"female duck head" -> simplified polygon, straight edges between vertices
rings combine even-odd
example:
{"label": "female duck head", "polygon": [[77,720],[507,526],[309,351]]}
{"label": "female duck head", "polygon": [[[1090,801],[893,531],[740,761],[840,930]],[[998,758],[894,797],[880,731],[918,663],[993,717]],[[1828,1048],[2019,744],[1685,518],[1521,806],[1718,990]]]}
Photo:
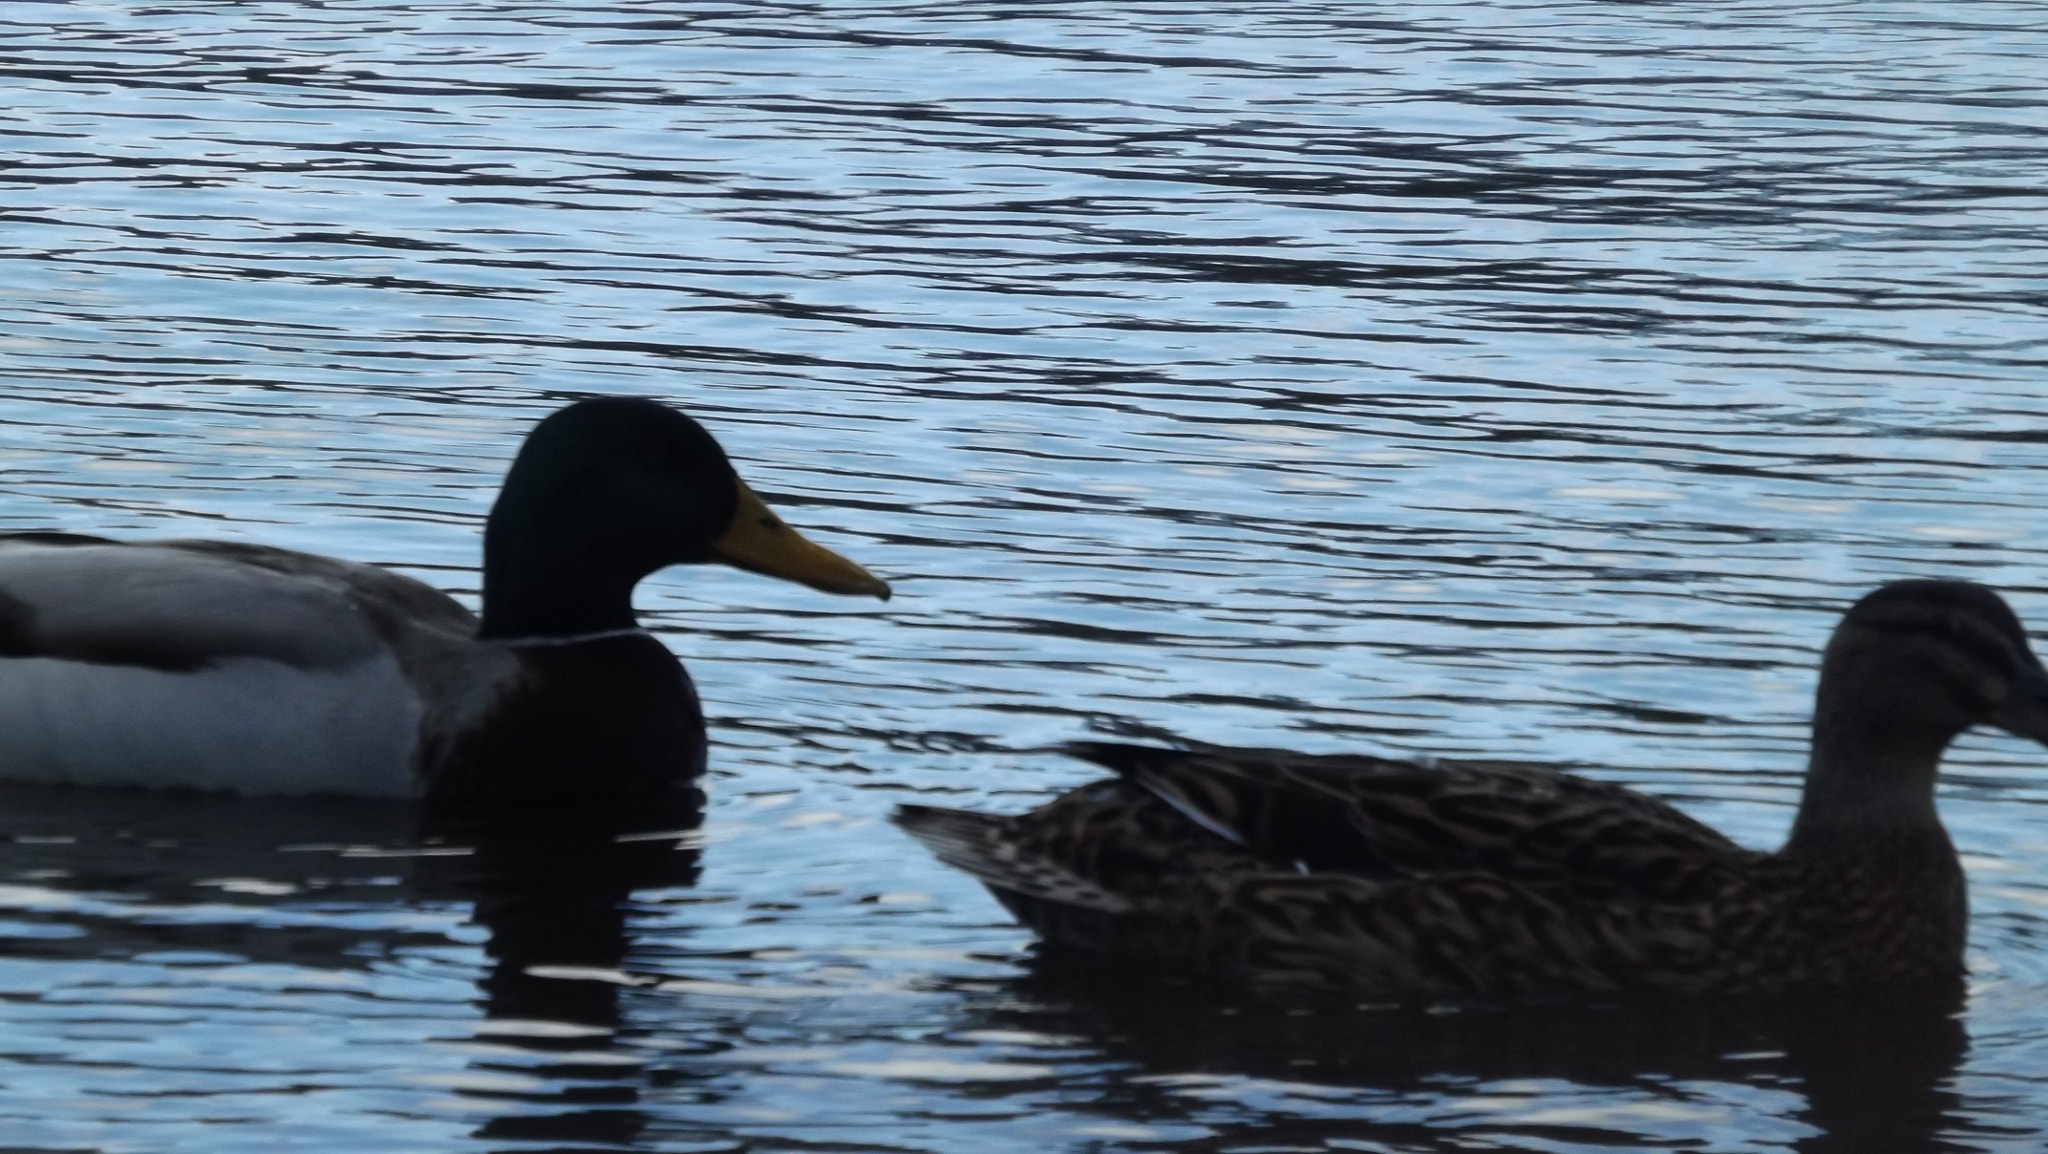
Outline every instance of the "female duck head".
{"label": "female duck head", "polygon": [[668,565],[718,561],[832,592],[888,596],[888,586],[858,566],[804,539],[783,523],[739,480],[718,443],[689,416],[649,399],[608,398],[579,401],[549,416],[531,431],[515,459],[485,527],[482,637],[561,636],[633,626],[631,591],[643,577]]}
{"label": "female duck head", "polygon": [[1996,592],[1966,581],[1910,580],[1890,583],[1865,596],[1842,618],[1825,651],[1815,709],[1812,758],[1796,831],[1823,825],[1861,821],[1876,815],[1920,821],[1933,820],[1933,785],[1941,754],[1957,735],[1976,724],[1991,724],[2048,745],[2048,675],[2030,648],[2020,621]]}

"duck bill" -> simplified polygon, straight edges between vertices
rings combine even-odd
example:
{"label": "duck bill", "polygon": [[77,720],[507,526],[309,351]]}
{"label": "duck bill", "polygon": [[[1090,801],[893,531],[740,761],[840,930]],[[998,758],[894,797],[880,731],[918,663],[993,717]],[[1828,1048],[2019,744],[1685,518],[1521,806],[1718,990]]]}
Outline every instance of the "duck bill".
{"label": "duck bill", "polygon": [[2005,699],[1997,706],[1989,721],[2010,733],[2048,745],[2048,674],[2037,666],[2027,670],[2011,684]]}
{"label": "duck bill", "polygon": [[788,580],[830,593],[874,596],[887,601],[891,592],[888,585],[858,565],[806,539],[780,519],[757,495],[735,478],[738,501],[728,529],[713,545],[714,555],[736,568]]}

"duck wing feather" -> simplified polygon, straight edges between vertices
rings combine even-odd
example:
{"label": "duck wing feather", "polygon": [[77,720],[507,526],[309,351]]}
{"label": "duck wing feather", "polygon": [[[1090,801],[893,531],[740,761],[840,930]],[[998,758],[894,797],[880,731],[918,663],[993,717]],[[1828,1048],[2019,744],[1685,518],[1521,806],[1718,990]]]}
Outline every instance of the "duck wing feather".
{"label": "duck wing feather", "polygon": [[1069,752],[1114,771],[1203,829],[1270,863],[1292,866],[1296,872],[1337,874],[1382,881],[1476,874],[1511,882],[1601,887],[1662,901],[1685,901],[1722,888],[1724,866],[1751,853],[1667,803],[1619,785],[1572,776],[1540,765],[1502,761],[1440,761],[1429,764],[1366,756],[1305,754],[1251,749],[1174,750],[1110,743],[1079,743]]}
{"label": "duck wing feather", "polygon": [[228,657],[259,657],[303,668],[334,668],[360,663],[384,647],[400,651],[438,640],[454,641],[474,632],[476,618],[459,604],[426,584],[380,568],[289,550],[232,542],[178,540],[130,544],[70,534],[29,533],[0,536],[0,656],[61,658],[81,662],[189,671]]}
{"label": "duck wing feather", "polygon": [[901,807],[897,822],[949,863],[982,881],[1021,921],[1064,945],[1269,982],[1295,982],[1414,995],[1629,987],[1694,988],[1716,963],[1717,944],[1769,913],[1768,889],[1756,888],[1767,855],[1747,850],[1653,797],[1524,763],[1471,761],[1426,765],[1390,759],[1234,749],[1181,750],[1086,742],[1069,750],[1119,775],[1081,787],[1023,815],[999,816],[919,806]]}

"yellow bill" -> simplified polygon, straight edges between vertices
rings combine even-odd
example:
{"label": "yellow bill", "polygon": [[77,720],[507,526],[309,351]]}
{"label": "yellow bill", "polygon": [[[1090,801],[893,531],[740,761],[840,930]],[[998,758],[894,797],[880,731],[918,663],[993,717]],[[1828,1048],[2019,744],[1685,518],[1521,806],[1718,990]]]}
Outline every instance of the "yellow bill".
{"label": "yellow bill", "polygon": [[780,519],[756,494],[735,479],[738,500],[730,525],[712,547],[718,557],[737,568],[796,582],[821,591],[843,594],[865,594],[888,600],[891,587],[858,565],[806,539]]}

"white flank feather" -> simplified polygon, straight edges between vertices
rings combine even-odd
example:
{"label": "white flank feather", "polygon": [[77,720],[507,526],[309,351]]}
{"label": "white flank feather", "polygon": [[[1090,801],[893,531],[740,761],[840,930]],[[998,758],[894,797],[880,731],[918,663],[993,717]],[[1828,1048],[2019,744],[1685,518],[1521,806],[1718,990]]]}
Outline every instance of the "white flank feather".
{"label": "white flank feather", "polygon": [[350,665],[309,670],[262,658],[233,657],[187,672],[41,658],[0,659],[0,778],[35,783],[171,787],[270,795],[337,794],[405,798],[415,792],[410,759],[422,714],[419,701],[388,650]]}

